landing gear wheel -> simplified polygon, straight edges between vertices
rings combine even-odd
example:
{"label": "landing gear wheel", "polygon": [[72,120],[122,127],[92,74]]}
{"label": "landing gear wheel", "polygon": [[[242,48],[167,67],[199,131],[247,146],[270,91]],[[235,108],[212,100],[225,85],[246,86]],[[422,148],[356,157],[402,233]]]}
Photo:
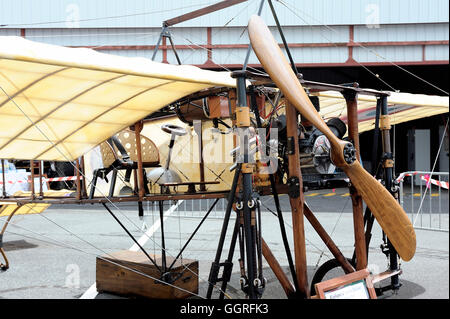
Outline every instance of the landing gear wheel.
{"label": "landing gear wheel", "polygon": [[[337,273],[340,271],[341,274],[338,274],[338,276],[346,274],[345,273],[341,267],[340,263],[335,259],[330,259],[320,266],[314,275],[311,283],[310,292],[311,296],[316,294],[315,288],[315,284],[323,281],[327,274],[329,275],[334,272]],[[354,267],[356,266],[352,261],[350,258],[346,258],[349,263]],[[331,279],[332,277],[330,278],[326,278],[325,280]],[[339,268],[341,269],[336,269]]]}

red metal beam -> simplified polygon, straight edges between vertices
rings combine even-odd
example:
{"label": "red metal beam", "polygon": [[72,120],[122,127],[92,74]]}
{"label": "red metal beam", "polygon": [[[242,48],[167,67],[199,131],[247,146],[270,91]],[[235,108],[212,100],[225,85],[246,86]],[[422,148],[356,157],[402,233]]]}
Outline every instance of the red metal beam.
{"label": "red metal beam", "polygon": [[348,58],[346,62],[347,63],[354,63],[355,61],[353,58],[353,53],[354,35],[354,26],[352,25],[350,26],[349,27],[349,31],[348,54]]}
{"label": "red metal beam", "polygon": [[160,48],[162,51],[163,57],[162,62],[164,63],[168,63],[167,56],[167,49],[171,47],[167,46],[166,39],[166,37],[163,37],[162,40],[162,46]]}
{"label": "red metal beam", "polygon": [[[210,46],[212,45],[212,29],[213,28],[209,27],[207,29],[207,45]],[[209,50],[208,53],[208,58],[207,62],[212,62],[212,50]]]}
{"label": "red metal beam", "polygon": [[[290,48],[317,47],[351,47],[366,46],[364,47],[373,46],[406,46],[441,45],[448,45],[450,41],[446,40],[440,41],[403,41],[381,42],[350,42],[328,43],[294,43],[288,44]],[[82,46],[85,48],[93,48],[97,50],[153,50],[156,45],[109,45],[107,46]],[[247,49],[248,45],[246,44],[212,44],[208,42],[207,44],[196,45],[196,47],[212,50],[215,49]],[[192,49],[192,45],[175,45],[175,49],[179,50],[188,49]],[[163,50],[173,49],[164,43],[159,48]],[[284,47],[281,43],[279,47]],[[71,46],[75,48],[80,46]]]}
{"label": "red metal beam", "polygon": [[[356,62],[350,63],[344,62],[342,63],[296,63],[296,66],[300,68],[315,67],[355,67],[363,65],[366,66],[392,66],[393,64],[389,62],[362,62],[358,63]],[[428,60],[426,61],[411,61],[395,62],[396,65],[442,65],[449,64],[449,60]],[[225,67],[231,69],[241,69],[243,64],[223,64],[219,65],[215,64],[207,64],[209,65],[201,64],[195,64],[193,65],[201,68],[216,69],[222,69]],[[252,68],[262,68],[261,64],[249,64],[248,66]]]}
{"label": "red metal beam", "polygon": [[369,42],[355,42],[351,44],[351,43],[347,44],[350,46],[403,46],[408,46],[429,45],[447,45],[449,44],[449,40],[440,40],[436,41],[391,41]]}

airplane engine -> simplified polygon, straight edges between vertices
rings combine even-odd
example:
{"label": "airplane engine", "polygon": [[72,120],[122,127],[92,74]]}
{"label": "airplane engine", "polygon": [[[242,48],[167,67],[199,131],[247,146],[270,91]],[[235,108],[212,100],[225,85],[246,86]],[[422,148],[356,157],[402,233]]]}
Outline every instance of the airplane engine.
{"label": "airplane engine", "polygon": [[[304,184],[310,189],[333,188],[341,186],[346,186],[348,182],[346,175],[333,164],[330,155],[330,142],[324,134],[314,127],[305,122],[300,122],[298,128],[300,155],[301,171]],[[276,127],[278,130],[279,143],[278,141],[278,150],[281,163],[280,167],[282,175],[287,172],[287,157],[290,145],[286,135],[286,119],[284,114],[274,119],[272,123],[272,127]],[[326,122],[328,126],[337,137],[342,139],[346,133],[347,129],[346,124],[338,118],[331,118]]]}

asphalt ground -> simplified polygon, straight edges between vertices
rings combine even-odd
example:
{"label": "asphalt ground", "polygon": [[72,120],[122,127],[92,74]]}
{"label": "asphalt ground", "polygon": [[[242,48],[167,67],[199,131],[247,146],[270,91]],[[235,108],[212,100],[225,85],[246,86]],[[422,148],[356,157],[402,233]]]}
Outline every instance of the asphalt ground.
{"label": "asphalt ground", "polygon": [[[105,293],[97,294],[95,288],[95,262],[97,256],[131,248],[134,243],[101,205],[71,206],[54,205],[43,214],[15,216],[7,229],[4,239],[4,248],[11,264],[9,271],[0,272],[0,298],[13,299],[66,299],[87,298],[108,299],[121,297]],[[410,262],[401,262],[402,275],[400,279],[402,286],[397,293],[386,292],[380,299],[449,299],[449,231],[436,231],[416,229],[417,243],[416,255]],[[352,257],[354,240],[350,198],[345,189],[306,192],[306,200],[320,222],[346,257]],[[217,208],[204,223],[183,254],[183,258],[198,259],[200,264],[199,279],[199,298],[206,296],[207,281],[211,264],[216,252],[218,239],[222,225],[223,204],[218,204]],[[201,208],[183,203],[164,221],[167,255],[175,256],[196,227],[200,221],[201,211],[205,211],[207,202],[203,202]],[[159,219],[158,212],[150,205],[144,204],[146,229],[142,230],[143,222],[137,215],[137,205],[123,204],[111,209],[136,238],[145,241],[144,246],[149,253],[160,253],[161,230],[149,231]],[[287,261],[279,230],[278,220],[269,210],[275,210],[271,197],[264,197],[263,201],[262,227],[263,237],[280,263],[288,273]],[[319,266],[333,257],[309,223],[305,221],[308,274],[309,281]],[[374,273],[380,273],[388,268],[388,261],[379,247],[382,242],[382,232],[376,222],[369,250],[369,269]],[[262,298],[275,299],[286,298],[283,290],[265,261],[262,268],[268,282]],[[244,298],[239,282],[238,253],[236,249],[232,279],[226,291],[231,298]],[[291,248],[292,248],[292,220],[289,211],[289,202],[286,196],[281,196],[281,203]],[[447,207],[446,214],[433,213],[431,218],[440,220],[442,226],[448,230],[448,196],[443,195],[440,204]],[[227,254],[234,220],[232,218],[224,247],[222,262]],[[166,210],[174,203],[167,203]],[[432,196],[433,206],[437,198]],[[412,197],[419,203],[421,199]],[[214,297],[219,293],[216,289]]]}

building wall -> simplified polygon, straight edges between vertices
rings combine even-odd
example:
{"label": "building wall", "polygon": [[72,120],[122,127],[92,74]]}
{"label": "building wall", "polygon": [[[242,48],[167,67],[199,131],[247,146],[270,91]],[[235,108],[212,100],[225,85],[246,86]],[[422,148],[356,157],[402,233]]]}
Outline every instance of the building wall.
{"label": "building wall", "polygon": [[[295,61],[307,74],[308,79],[328,82],[331,75],[340,79],[336,83],[355,81],[376,89],[387,89],[383,83],[373,80],[373,74],[368,74],[360,65],[370,66],[373,73],[381,74],[383,79],[397,88],[416,93],[442,93],[393,67],[392,63],[406,65],[433,83],[443,88],[448,87],[448,79],[442,80],[443,73],[448,72],[449,54],[449,0],[318,0],[312,1],[284,0],[273,2]],[[107,53],[132,57],[144,57],[151,58],[160,34],[163,21],[215,3],[221,0],[168,0],[162,1],[132,0],[0,0],[0,36],[22,36],[30,40],[65,46],[87,47]],[[170,30],[179,56],[183,64],[192,64],[211,69],[225,69],[241,67],[247,52],[249,41],[245,28],[251,15],[257,12],[261,0],[249,0],[229,8],[173,26]],[[397,137],[397,172],[407,170],[407,151],[402,148],[407,131],[420,123],[421,127],[434,129],[435,121],[441,118],[399,125]],[[155,57],[156,61],[177,62],[167,41],[163,41]],[[281,43],[273,18],[266,1],[261,15]],[[372,137],[361,135],[362,152],[370,158]],[[249,59],[250,67],[259,67],[259,62],[252,52]],[[430,146],[440,143],[436,138]],[[431,157],[437,152],[433,147]],[[448,146],[445,154],[448,162]]]}
{"label": "building wall", "polygon": [[[388,65],[392,62],[403,64],[449,64],[449,47],[448,0],[398,0],[394,1],[382,0],[316,0],[303,7],[300,1],[285,0],[281,2],[274,1],[274,5],[291,49],[294,59],[299,66],[335,66],[370,65]],[[66,46],[88,47],[108,53],[133,57],[140,56],[151,58],[161,30],[162,21],[219,2],[195,0],[185,1],[105,0],[90,1],[86,0],[2,0],[0,4],[0,35],[12,35],[23,36],[31,40]],[[249,41],[245,28],[249,17],[258,11],[260,0],[249,0],[231,7],[180,24],[170,28],[171,34],[182,63],[211,68],[228,68],[239,67],[244,61]],[[163,42],[155,60],[176,63],[175,56],[167,42]],[[261,14],[281,43],[269,7],[266,1]],[[249,61],[251,67],[260,66],[255,55],[251,53]]]}
{"label": "building wall", "polygon": [[[77,17],[80,28],[107,28],[160,27],[162,21],[218,2],[221,0],[187,0],[183,1],[173,0],[159,1],[137,0],[38,0],[3,0],[0,4],[0,21],[10,27],[34,27],[51,28],[66,27],[67,22]],[[283,25],[364,25],[369,23],[390,24],[412,24],[448,22],[449,3],[445,0],[319,0],[312,1],[284,0],[281,2],[273,1],[276,10]],[[199,18],[184,22],[181,27],[221,27],[227,24],[231,26],[246,26],[250,15],[256,13],[261,0],[249,0],[229,8]],[[267,1],[261,14],[269,24],[274,25]]]}

